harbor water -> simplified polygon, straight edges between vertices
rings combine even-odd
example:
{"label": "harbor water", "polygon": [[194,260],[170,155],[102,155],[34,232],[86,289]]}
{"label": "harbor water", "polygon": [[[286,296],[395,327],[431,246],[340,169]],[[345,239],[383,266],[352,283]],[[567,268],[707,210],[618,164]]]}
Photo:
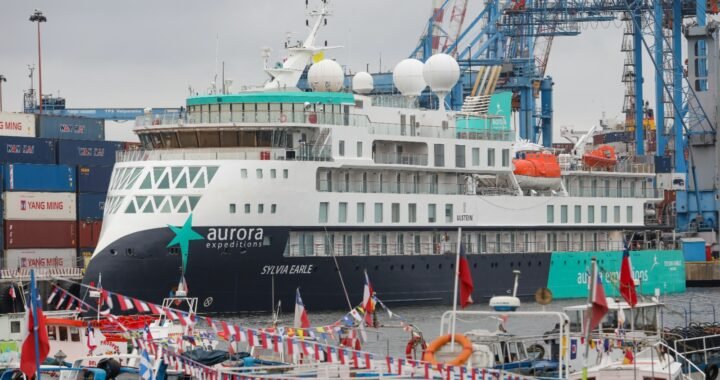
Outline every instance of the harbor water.
{"label": "harbor water", "polygon": [[[452,308],[448,305],[419,306],[407,305],[386,305],[394,315],[389,318],[389,313],[377,305],[377,318],[381,328],[366,328],[367,342],[363,345],[363,349],[377,354],[402,356],[411,333],[403,326],[409,324],[420,330],[428,343],[440,334],[440,321],[443,314]],[[707,323],[720,322],[720,288],[688,288],[687,292],[681,294],[661,295],[661,301],[664,305],[660,318],[663,327],[669,329],[694,323]],[[513,317],[512,312],[506,312],[509,317],[504,325],[508,333],[526,336],[540,336],[545,332],[552,330],[557,322],[557,317]],[[472,329],[484,329],[495,332],[499,324],[498,320],[488,315],[478,318],[463,317],[458,319],[456,329],[460,332]],[[525,301],[518,311],[536,311],[559,312],[564,308],[581,304],[586,300],[580,299],[554,301],[545,307],[529,300]],[[312,305],[305,304],[313,327],[330,325],[337,322],[348,310],[313,312]],[[233,322],[246,327],[266,328],[272,325],[272,315],[264,313],[236,315],[231,318]],[[279,326],[293,326],[293,305],[285,305],[279,317]],[[485,300],[480,304],[471,305],[465,310],[474,311],[492,311]]]}

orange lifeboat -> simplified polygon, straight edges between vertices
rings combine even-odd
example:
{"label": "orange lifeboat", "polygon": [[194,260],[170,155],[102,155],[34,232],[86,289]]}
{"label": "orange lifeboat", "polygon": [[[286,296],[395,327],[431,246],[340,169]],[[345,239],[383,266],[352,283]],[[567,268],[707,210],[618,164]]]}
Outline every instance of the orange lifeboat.
{"label": "orange lifeboat", "polygon": [[613,147],[608,145],[601,145],[596,149],[590,152],[583,155],[582,160],[585,165],[591,168],[608,169],[614,167],[617,163],[617,157],[615,151]]}
{"label": "orange lifeboat", "polygon": [[557,157],[553,154],[544,150],[543,152],[521,152],[519,158],[513,160],[514,168],[514,173],[520,186],[526,189],[549,190],[559,189],[561,184],[561,172]]}

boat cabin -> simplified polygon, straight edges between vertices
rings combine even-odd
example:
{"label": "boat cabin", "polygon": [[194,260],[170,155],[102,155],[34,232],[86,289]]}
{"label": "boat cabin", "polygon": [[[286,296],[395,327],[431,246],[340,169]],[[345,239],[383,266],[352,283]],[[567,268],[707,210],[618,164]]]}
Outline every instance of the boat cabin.
{"label": "boat cabin", "polygon": [[[617,302],[611,298],[607,298],[608,308],[609,310],[603,319],[595,332],[606,334],[615,334],[617,329],[622,329],[627,332],[644,333],[645,336],[661,336],[660,311],[662,304],[655,302],[640,302],[632,309],[625,301]],[[588,310],[588,305],[571,306],[563,310],[569,317],[571,334],[584,333],[584,326],[585,314]],[[619,323],[624,319],[624,323]]]}

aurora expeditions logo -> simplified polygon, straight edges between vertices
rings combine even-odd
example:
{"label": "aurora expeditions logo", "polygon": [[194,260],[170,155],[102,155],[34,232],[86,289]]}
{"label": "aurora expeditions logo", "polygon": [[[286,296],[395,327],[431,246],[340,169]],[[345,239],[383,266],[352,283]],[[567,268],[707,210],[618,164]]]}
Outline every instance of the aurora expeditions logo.
{"label": "aurora expeditions logo", "polygon": [[206,248],[221,250],[229,248],[254,248],[263,246],[264,232],[263,228],[249,228],[227,227],[212,227],[208,229]]}

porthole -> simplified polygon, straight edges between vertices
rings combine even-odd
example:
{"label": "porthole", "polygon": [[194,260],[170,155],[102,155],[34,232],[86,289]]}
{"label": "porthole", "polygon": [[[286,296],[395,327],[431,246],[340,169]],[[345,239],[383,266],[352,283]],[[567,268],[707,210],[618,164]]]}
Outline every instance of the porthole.
{"label": "porthole", "polygon": [[473,266],[473,268],[477,268],[477,263],[474,263]]}
{"label": "porthole", "polygon": [[442,264],[438,264],[438,269],[442,269]]}
{"label": "porthole", "polygon": [[391,265],[390,268],[391,271],[395,270],[394,269],[394,265]]}
{"label": "porthole", "polygon": [[429,270],[430,266],[429,264],[426,264],[426,270]]}
{"label": "porthole", "polygon": [[360,267],[358,266],[356,266],[355,269],[355,271],[359,271]]}
{"label": "porthole", "polygon": [[117,251],[115,249],[111,249],[110,252],[110,253],[112,256],[116,256],[117,255]]}
{"label": "porthole", "polygon": [[379,270],[379,266],[377,265],[375,265],[374,270],[377,271]]}
{"label": "porthole", "polygon": [[415,268],[415,264],[412,264],[411,266],[411,270],[414,270]]}
{"label": "porthole", "polygon": [[400,270],[404,270],[404,265],[401,265],[400,268]]}

